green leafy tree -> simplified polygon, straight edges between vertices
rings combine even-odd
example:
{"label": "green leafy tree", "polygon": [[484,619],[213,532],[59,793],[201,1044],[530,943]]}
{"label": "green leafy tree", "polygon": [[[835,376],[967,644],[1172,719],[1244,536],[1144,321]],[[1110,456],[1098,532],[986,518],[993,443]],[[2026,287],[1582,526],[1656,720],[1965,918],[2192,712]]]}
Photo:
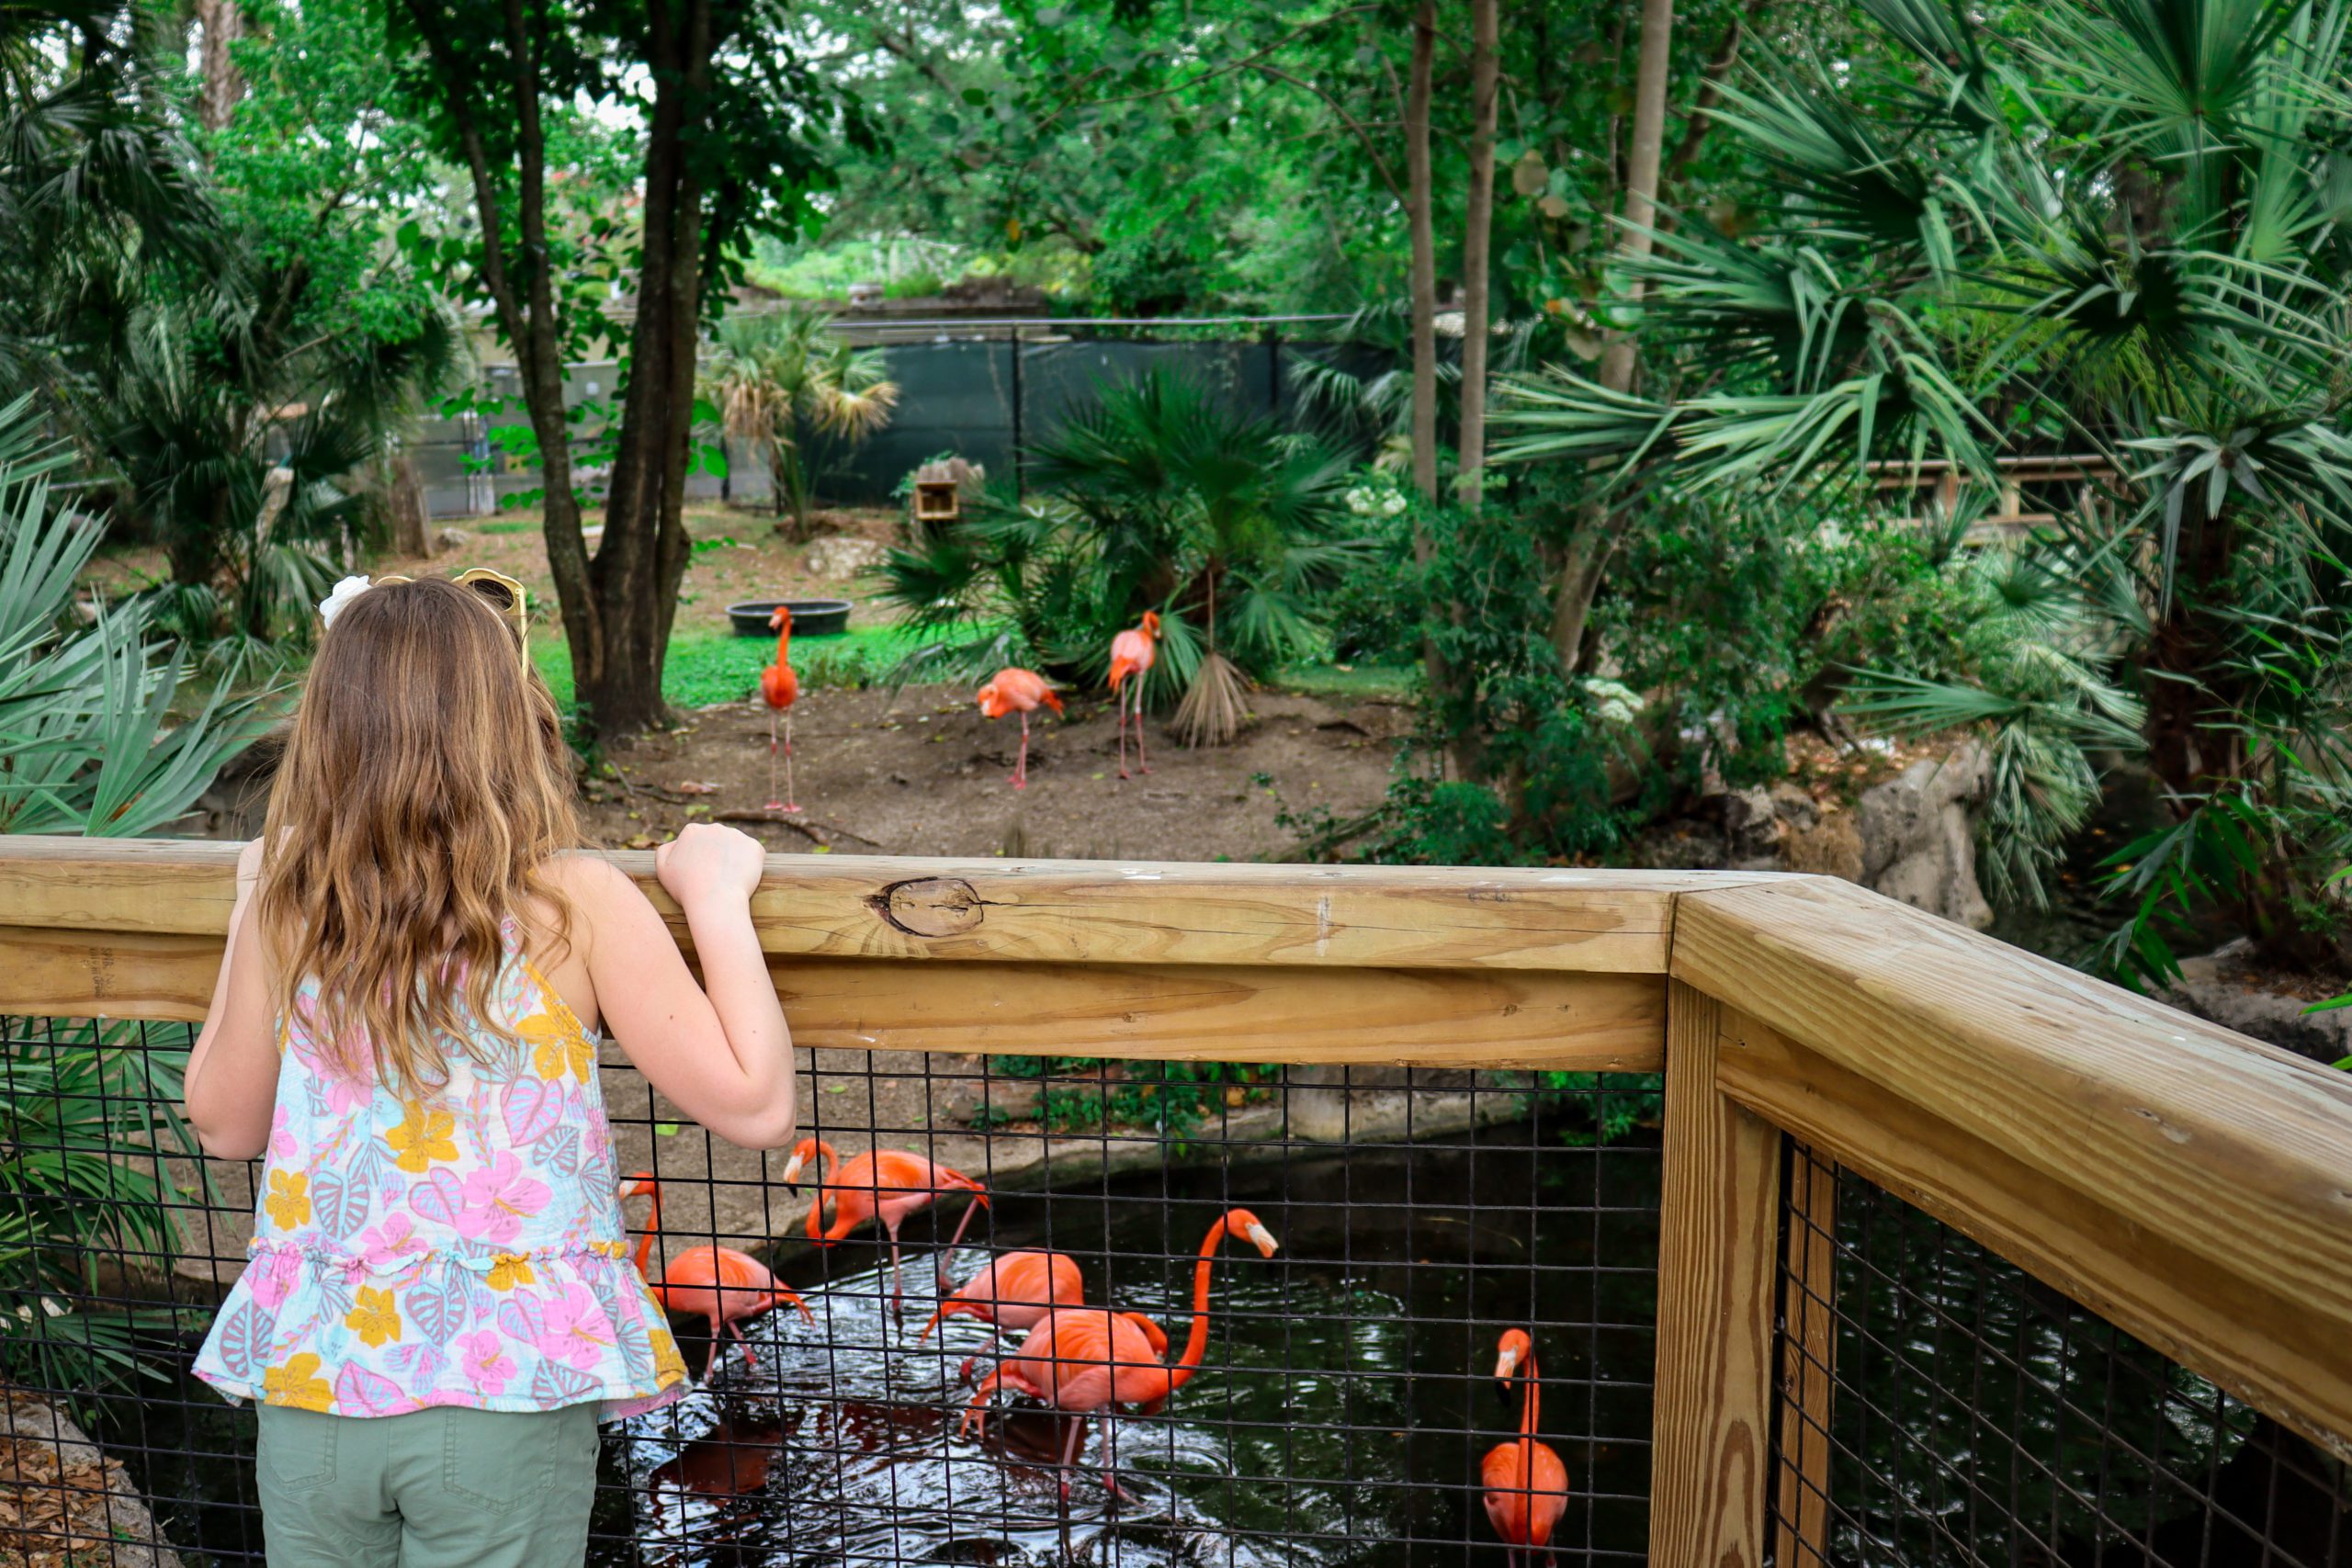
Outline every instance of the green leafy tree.
{"label": "green leafy tree", "polygon": [[[390,40],[406,103],[428,130],[435,149],[464,171],[473,208],[471,235],[413,233],[412,246],[463,260],[455,270],[465,291],[486,297],[499,333],[514,352],[544,475],[546,542],[581,704],[600,731],[623,734],[665,719],[661,674],[690,549],[682,513],[695,412],[696,356],[707,303],[723,298],[754,230],[792,232],[809,216],[808,193],[824,176],[806,130],[834,108],[830,92],[784,41],[790,18],[773,0],[682,0],[646,6],[510,0],[495,6],[454,0],[389,0]],[[563,184],[560,134],[582,106],[636,125],[637,201],[623,242],[632,259],[633,317],[624,328],[604,313],[613,293],[601,276],[567,270],[552,186]],[[563,390],[566,354],[594,336],[625,345],[626,376],[600,543],[592,558],[582,527]]]}
{"label": "green leafy tree", "polygon": [[[1623,482],[1745,487],[1759,506],[1808,488],[1862,482],[1865,463],[1948,457],[1989,486],[2003,455],[2087,450],[2122,477],[2063,524],[2073,596],[2144,671],[2143,743],[2179,820],[2118,866],[2136,904],[2116,958],[2127,970],[2170,972],[2163,919],[2201,901],[2229,903],[2276,952],[2305,951],[2337,925],[2320,884],[2340,844],[2345,773],[2338,663],[2349,589],[2338,562],[2352,519],[2352,442],[2346,439],[2339,346],[2346,303],[2345,11],[2280,0],[2072,0],[2000,13],[2000,27],[1928,0],[1864,0],[1878,35],[1861,71],[1781,68],[1726,94],[1724,117],[1770,175],[1741,232],[1694,223],[1658,237],[1643,332],[1675,353],[1645,396],[1610,389],[1565,369],[1517,389],[1511,457],[1614,464]],[[1925,726],[1973,718],[1999,725],[2027,710],[1984,683],[1877,693],[1880,716]]]}

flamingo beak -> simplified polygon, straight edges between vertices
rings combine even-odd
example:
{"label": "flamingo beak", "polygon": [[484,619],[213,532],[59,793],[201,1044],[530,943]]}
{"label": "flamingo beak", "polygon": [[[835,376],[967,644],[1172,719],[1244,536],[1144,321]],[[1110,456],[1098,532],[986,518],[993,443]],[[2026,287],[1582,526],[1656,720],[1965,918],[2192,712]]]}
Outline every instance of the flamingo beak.
{"label": "flamingo beak", "polygon": [[800,1154],[795,1153],[787,1161],[782,1172],[781,1179],[787,1185],[796,1184],[805,1162]]}
{"label": "flamingo beak", "polygon": [[1271,1258],[1277,1252],[1279,1245],[1275,1237],[1261,1224],[1252,1224],[1247,1233],[1249,1238],[1259,1249],[1263,1257]]}
{"label": "flamingo beak", "polygon": [[1516,1348],[1505,1349],[1499,1353],[1494,1375],[1498,1381],[1507,1381],[1514,1374],[1520,1357]]}

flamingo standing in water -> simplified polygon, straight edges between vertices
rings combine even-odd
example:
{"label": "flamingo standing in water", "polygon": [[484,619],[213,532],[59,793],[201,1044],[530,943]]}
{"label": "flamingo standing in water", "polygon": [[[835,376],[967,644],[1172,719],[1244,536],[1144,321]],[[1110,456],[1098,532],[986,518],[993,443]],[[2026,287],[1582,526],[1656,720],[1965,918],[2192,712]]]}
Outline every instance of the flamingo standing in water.
{"label": "flamingo standing in water", "polygon": [[[989,1348],[993,1350],[1008,1330],[1032,1328],[1052,1310],[1083,1304],[1082,1277],[1076,1262],[1066,1255],[1046,1251],[1023,1250],[1007,1253],[991,1259],[942,1303],[916,1337],[918,1345],[948,1316],[968,1315],[992,1325],[994,1333]],[[960,1375],[969,1382],[976,1358],[967,1358]]]}
{"label": "flamingo standing in water", "polygon": [[[959,1427],[959,1435],[981,1418],[984,1404],[1000,1387],[1024,1393],[1069,1415],[1097,1414],[1102,1431],[1102,1473],[1113,1496],[1118,1496],[1112,1421],[1114,1405],[1131,1405],[1143,1415],[1155,1412],[1197,1371],[1207,1346],[1210,1317],[1209,1281],[1216,1253],[1228,1235],[1244,1235],[1268,1258],[1278,1249],[1277,1240],[1252,1213],[1236,1208],[1216,1219],[1200,1247],[1194,1275],[1192,1321],[1182,1355],[1174,1365],[1164,1364],[1165,1337],[1147,1317],[1099,1308],[1053,1309],[977,1389]],[[1060,1491],[1067,1504],[1070,1472],[1085,1430],[1082,1419],[1072,1422],[1061,1461]]]}
{"label": "flamingo standing in water", "polygon": [[1536,1549],[1550,1553],[1549,1541],[1567,1502],[1566,1469],[1554,1450],[1535,1438],[1541,1392],[1532,1339],[1524,1330],[1510,1329],[1499,1337],[1495,1377],[1507,1384],[1522,1366],[1526,1390],[1518,1439],[1496,1445],[1482,1460],[1485,1509],[1496,1531],[1507,1544],[1510,1563],[1531,1561]]}
{"label": "flamingo standing in water", "polygon": [[797,1292],[777,1281],[765,1267],[741,1251],[716,1246],[697,1246],[664,1261],[663,1278],[656,1283],[649,1271],[652,1246],[661,1229],[661,1199],[658,1180],[648,1171],[632,1175],[619,1197],[645,1196],[651,1199],[648,1227],[641,1237],[635,1261],[658,1303],[667,1311],[704,1316],[709,1320],[711,1345],[703,1377],[707,1381],[719,1351],[722,1327],[741,1344],[748,1371],[755,1366],[751,1347],[737,1325],[738,1320],[758,1315],[782,1304],[797,1308],[805,1319],[814,1322],[809,1310]]}
{"label": "flamingo standing in water", "polygon": [[1156,662],[1156,642],[1160,622],[1155,611],[1145,611],[1138,627],[1119,632],[1111,644],[1110,684],[1118,708],[1120,757],[1119,778],[1129,778],[1125,756],[1129,703],[1122,686],[1132,676],[1135,680],[1133,701],[1138,772],[1149,773],[1143,743],[1143,704],[1145,679]]}
{"label": "flamingo standing in water", "polygon": [[[771,797],[764,809],[797,813],[803,809],[793,799],[791,726],[790,711],[798,694],[797,677],[788,662],[791,615],[789,608],[780,605],[771,615],[769,625],[779,632],[775,660],[762,670],[760,682],[761,695],[771,711]],[[782,716],[782,747],[786,788],[783,800],[776,799],[775,781],[777,747],[777,721]]]}
{"label": "flamingo standing in water", "polygon": [[[842,1162],[830,1143],[811,1138],[799,1142],[782,1173],[785,1183],[793,1184],[811,1159],[821,1162],[817,1194],[808,1216],[807,1234],[821,1247],[833,1245],[865,1224],[878,1218],[889,1238],[894,1280],[893,1310],[903,1319],[903,1289],[899,1236],[900,1225],[910,1214],[931,1204],[942,1193],[961,1190],[974,1195],[945,1247],[950,1253],[959,1243],[976,1208],[988,1206],[989,1200],[980,1182],[925,1157],[899,1150],[875,1150]],[[834,1204],[834,1220],[828,1227],[821,1215],[829,1200]]]}
{"label": "flamingo standing in water", "polygon": [[980,712],[990,720],[1018,710],[1022,719],[1022,742],[1016,768],[1009,782],[1015,790],[1026,788],[1026,753],[1029,742],[1029,716],[1042,703],[1059,716],[1065,711],[1060,698],[1037,673],[1019,667],[1005,667],[978,691],[976,700]]}

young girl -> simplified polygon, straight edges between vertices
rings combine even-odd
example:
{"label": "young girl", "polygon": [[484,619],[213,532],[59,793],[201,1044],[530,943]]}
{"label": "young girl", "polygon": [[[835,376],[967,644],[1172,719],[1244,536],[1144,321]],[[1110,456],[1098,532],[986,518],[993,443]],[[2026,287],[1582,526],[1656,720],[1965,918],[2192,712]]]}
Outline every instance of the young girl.
{"label": "young girl", "polygon": [[582,1562],[594,1484],[598,1422],[665,1404],[682,1393],[686,1373],[658,1307],[625,1252],[613,1149],[598,1083],[600,1030],[607,1030],[659,1091],[724,1138],[754,1148],[791,1143],[796,1105],[789,1036],[748,912],[764,857],[745,834],[697,824],[657,852],[659,879],[684,910],[708,989],[698,988],[661,918],[635,885],[605,860],[579,854],[570,766],[550,696],[518,654],[520,588],[475,573],[481,584],[421,579],[339,591],[272,793],[263,837],[242,856],[225,962],[186,1075],[187,1117],[211,1156],[266,1159],[249,1259],[200,1352],[196,1371],[228,1395],[262,1401],[256,1463],[271,1568],[490,1568]]}

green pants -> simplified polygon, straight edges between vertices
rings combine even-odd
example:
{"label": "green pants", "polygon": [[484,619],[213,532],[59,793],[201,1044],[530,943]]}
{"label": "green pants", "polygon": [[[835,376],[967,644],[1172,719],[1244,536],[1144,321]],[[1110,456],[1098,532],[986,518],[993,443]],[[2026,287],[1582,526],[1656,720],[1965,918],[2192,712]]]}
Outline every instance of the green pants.
{"label": "green pants", "polygon": [[277,1405],[260,1407],[257,1472],[269,1568],[554,1568],[584,1561],[598,1454],[597,1406],[591,1402],[548,1412],[509,1413],[441,1407],[386,1417],[339,1416]]}

